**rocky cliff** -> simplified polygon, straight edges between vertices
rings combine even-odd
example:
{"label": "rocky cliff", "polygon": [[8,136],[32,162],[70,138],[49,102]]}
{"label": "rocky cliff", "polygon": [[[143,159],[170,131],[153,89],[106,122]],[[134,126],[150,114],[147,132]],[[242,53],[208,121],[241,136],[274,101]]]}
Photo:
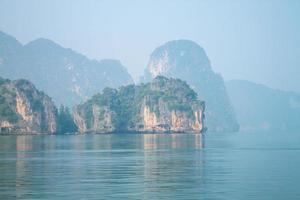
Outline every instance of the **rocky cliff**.
{"label": "rocky cliff", "polygon": [[28,81],[24,80],[11,81],[7,79],[0,78],[0,133],[56,133],[58,129],[57,118],[57,110],[51,99],[46,95],[42,92],[38,91],[33,84]]}
{"label": "rocky cliff", "polygon": [[121,62],[117,60],[108,59],[99,61],[90,59],[85,56],[70,49],[65,48],[50,40],[46,39],[37,39],[25,45],[23,45],[14,38],[0,31],[0,73],[2,77],[12,79],[27,79],[34,83],[37,88],[45,92],[52,97],[56,105],[63,104],[70,107],[81,102],[86,100],[97,92],[106,87],[118,87],[122,85],[132,84],[133,80]]}
{"label": "rocky cliff", "polygon": [[205,106],[204,102],[197,99],[197,95],[185,82],[178,79],[168,78],[158,76],[150,83],[138,85],[131,85],[119,88],[118,90],[109,88],[105,88],[102,93],[94,96],[86,102],[74,108],[74,118],[80,132],[96,132],[100,133],[107,132],[130,131],[135,132],[190,132],[199,133],[204,130],[204,112]]}
{"label": "rocky cliff", "polygon": [[177,40],[175,41],[171,41],[155,49],[151,55],[144,75],[141,82],[147,82],[159,75],[170,77],[179,78],[186,81],[199,95],[199,97],[206,102],[206,125],[209,131],[237,131],[239,128],[234,111],[229,100],[223,80],[221,76],[213,71],[209,60],[203,48],[194,42],[187,40]]}

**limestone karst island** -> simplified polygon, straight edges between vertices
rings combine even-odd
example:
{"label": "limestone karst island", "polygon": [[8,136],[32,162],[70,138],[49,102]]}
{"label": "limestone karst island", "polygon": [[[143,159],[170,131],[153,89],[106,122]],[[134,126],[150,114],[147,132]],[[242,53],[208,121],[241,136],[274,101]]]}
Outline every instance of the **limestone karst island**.
{"label": "limestone karst island", "polygon": [[[158,133],[167,132],[184,132],[199,133],[204,130],[204,115],[205,105],[204,101],[198,100],[197,94],[189,87],[187,83],[179,79],[167,78],[158,75],[152,82],[146,84],[122,86],[118,89],[105,88],[101,94],[97,94],[82,104],[75,106],[72,118],[80,133],[107,133],[130,132],[154,132]],[[35,88],[32,83],[25,80],[9,81],[11,80],[0,78],[1,124],[1,133],[60,133],[65,130],[66,122],[60,120],[60,114],[51,99],[51,98]]]}
{"label": "limestone karst island", "polygon": [[86,0],[0,0],[0,200],[133,200],[300,200],[300,14],[300,0]]}
{"label": "limestone karst island", "polygon": [[154,49],[149,58],[148,63],[140,80],[135,83],[124,65],[118,60],[113,59],[93,60],[71,49],[63,47],[51,40],[40,38],[23,45],[15,38],[5,33],[0,31],[0,128],[1,134],[35,134],[42,133],[53,134],[76,133],[100,133],[145,132],[157,133],[166,132],[199,133],[205,130],[216,132],[236,132],[240,130],[297,130],[300,126],[296,119],[300,112],[297,106],[300,98],[300,94],[272,89],[262,85],[243,80],[224,81],[219,73],[214,72],[209,59],[204,49],[196,43],[190,40],[175,40],[167,42]]}
{"label": "limestone karst island", "polygon": [[[95,61],[46,39],[38,39],[25,45],[21,44],[14,38],[0,31],[0,41],[3,47],[0,52],[1,59],[0,68],[1,75],[0,90],[0,125],[2,134],[34,134],[45,133],[52,134],[75,133],[118,133],[122,132],[177,133],[200,133],[207,129],[205,114],[205,107],[208,99],[208,123],[212,130],[218,130],[237,129],[231,123],[235,123],[226,94],[221,88],[225,86],[221,77],[214,74],[203,49],[194,42],[185,40],[172,41],[157,49],[151,54],[148,66],[140,83],[135,84],[124,66],[118,60],[109,60]],[[229,116],[229,124],[219,120],[219,112]],[[191,81],[187,81],[187,77],[194,74],[199,74]],[[211,101],[214,94],[219,95],[217,102]],[[214,79],[218,80],[216,84],[210,84]],[[206,85],[210,85],[211,89],[203,89]],[[227,106],[229,111],[222,111]]]}

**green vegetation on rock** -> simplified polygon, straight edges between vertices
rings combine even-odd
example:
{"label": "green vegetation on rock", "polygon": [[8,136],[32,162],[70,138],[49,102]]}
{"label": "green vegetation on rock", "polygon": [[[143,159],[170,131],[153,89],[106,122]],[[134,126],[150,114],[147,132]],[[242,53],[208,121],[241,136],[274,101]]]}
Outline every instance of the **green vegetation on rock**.
{"label": "green vegetation on rock", "polygon": [[[83,119],[87,130],[93,130],[96,126],[100,131],[100,129],[105,131],[105,128],[101,126],[102,121],[106,121],[111,119],[111,125],[114,131],[136,130],[136,127],[143,125],[143,108],[148,107],[158,119],[163,113],[165,116],[167,111],[169,115],[173,111],[184,113],[190,118],[194,119],[193,111],[195,106],[198,108],[204,109],[204,102],[197,100],[197,94],[189,87],[187,83],[179,79],[167,78],[160,76],[158,76],[150,83],[138,85],[133,85],[123,86],[118,89],[105,88],[101,94],[94,95],[90,100],[76,107],[75,112]],[[98,119],[99,123],[95,124]]]}
{"label": "green vegetation on rock", "polygon": [[[214,72],[210,62],[203,48],[193,41],[185,40],[173,40],[175,41],[170,41],[156,48],[150,56],[147,67],[141,81],[146,82],[150,81],[159,75],[168,77],[179,78],[186,81],[200,96],[206,103],[207,107],[207,116],[206,124],[209,130],[225,132],[230,131],[239,131],[239,126],[235,114],[227,93],[222,76],[219,74]],[[173,105],[178,109],[187,109],[186,107],[178,105]],[[194,91],[189,94],[190,98],[194,98]]]}
{"label": "green vegetation on rock", "polygon": [[66,133],[72,133],[77,132],[77,128],[76,124],[75,124],[72,116],[70,111],[68,107],[61,105],[59,109],[58,115],[59,133],[63,134]]}
{"label": "green vegetation on rock", "polygon": [[57,110],[55,106],[50,97],[49,97],[42,92],[36,89],[34,85],[28,81],[23,79],[19,80],[11,81],[7,79],[0,78],[0,133],[55,133],[58,131],[57,126]]}

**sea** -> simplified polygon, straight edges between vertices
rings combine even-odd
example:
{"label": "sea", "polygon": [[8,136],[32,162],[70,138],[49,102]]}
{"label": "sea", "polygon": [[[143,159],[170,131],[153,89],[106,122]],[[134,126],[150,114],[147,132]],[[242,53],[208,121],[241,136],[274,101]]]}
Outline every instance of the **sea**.
{"label": "sea", "polygon": [[82,199],[128,199],[159,200],[168,199],[175,200],[179,199],[190,200],[202,199],[221,200],[246,200],[250,199],[275,200],[279,199],[292,200],[300,199],[300,133],[274,132],[253,132],[219,133],[206,132],[205,134],[128,134],[124,133],[110,134],[60,135],[10,135],[0,136],[0,200],[21,199],[35,200],[40,199],[50,200],[61,199],[67,200]]}

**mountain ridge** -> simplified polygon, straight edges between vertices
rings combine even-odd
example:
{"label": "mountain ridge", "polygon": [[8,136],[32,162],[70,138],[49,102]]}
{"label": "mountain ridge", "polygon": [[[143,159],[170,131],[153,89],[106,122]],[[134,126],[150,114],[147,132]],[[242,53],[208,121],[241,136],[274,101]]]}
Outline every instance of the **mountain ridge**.
{"label": "mountain ridge", "polygon": [[292,131],[299,130],[300,126],[299,120],[300,118],[300,94],[293,91],[287,91],[276,89],[274,89],[263,84],[255,83],[251,81],[238,79],[233,79],[235,80],[226,81],[226,87],[232,103],[236,112],[241,128],[241,130],[248,131],[260,130],[269,131]]}
{"label": "mountain ridge", "polygon": [[6,50],[0,51],[0,72],[3,77],[13,79],[25,78],[31,81],[40,89],[44,91],[52,97],[57,105],[62,104],[72,106],[83,101],[95,93],[102,90],[105,86],[116,87],[133,83],[133,79],[121,62],[111,59],[106,59],[98,61],[94,59],[90,59],[84,55],[77,52],[69,48],[65,48],[51,40],[43,38],[36,39],[24,45],[20,43],[13,37],[1,32],[0,35],[0,47],[5,46],[12,51]]}

